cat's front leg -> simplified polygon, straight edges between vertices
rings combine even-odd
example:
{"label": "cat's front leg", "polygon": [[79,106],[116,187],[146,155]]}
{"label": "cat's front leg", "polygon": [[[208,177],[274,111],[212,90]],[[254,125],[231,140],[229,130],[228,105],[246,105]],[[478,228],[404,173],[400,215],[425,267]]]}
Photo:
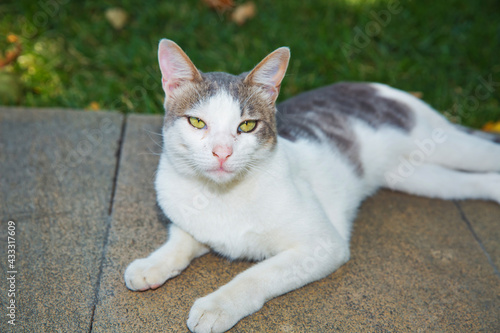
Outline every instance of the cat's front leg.
{"label": "cat's front leg", "polygon": [[169,228],[169,237],[166,243],[147,257],[134,260],[127,268],[124,275],[126,285],[130,290],[137,291],[143,291],[149,289],[156,289],[169,279],[177,275],[188,266],[192,259],[207,253],[210,249],[198,242],[191,236],[173,224]]}
{"label": "cat's front leg", "polygon": [[309,283],[323,278],[337,269],[349,259],[349,250],[348,243],[335,233],[335,235],[325,236],[319,236],[316,242],[298,246],[282,252],[256,265],[240,274],[229,283],[216,291],[196,301],[191,309],[187,323],[189,329],[193,332],[199,333],[212,332],[225,332],[233,326],[241,319],[261,309],[265,302],[275,297],[301,287]]}

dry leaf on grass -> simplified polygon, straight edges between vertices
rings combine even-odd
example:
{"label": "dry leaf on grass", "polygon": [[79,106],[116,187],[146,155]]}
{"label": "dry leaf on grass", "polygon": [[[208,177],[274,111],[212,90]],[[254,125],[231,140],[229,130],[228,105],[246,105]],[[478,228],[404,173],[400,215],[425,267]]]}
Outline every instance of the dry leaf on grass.
{"label": "dry leaf on grass", "polygon": [[127,22],[128,18],[128,14],[124,9],[116,7],[112,8],[106,9],[105,16],[108,21],[113,27],[114,29],[119,30],[123,28]]}
{"label": "dry leaf on grass", "polygon": [[13,62],[19,57],[22,51],[22,47],[17,36],[13,34],[9,34],[7,37],[7,40],[9,43],[16,44],[14,49],[13,49],[6,51],[5,56],[2,57],[0,53],[0,68],[4,67]]}
{"label": "dry leaf on grass", "polygon": [[88,106],[86,109],[86,110],[95,111],[100,110],[100,106],[98,102],[92,101]]}
{"label": "dry leaf on grass", "polygon": [[214,9],[224,11],[228,9],[231,9],[234,5],[233,0],[203,0],[209,7]]}
{"label": "dry leaf on grass", "polygon": [[10,43],[17,43],[19,40],[18,36],[17,36],[13,34],[9,34],[7,37],[7,41]]}
{"label": "dry leaf on grass", "polygon": [[249,19],[253,18],[256,14],[256,7],[254,3],[252,2],[247,2],[237,7],[234,11],[231,16],[232,21],[238,24],[238,25],[242,25]]}
{"label": "dry leaf on grass", "polygon": [[412,95],[417,98],[422,99],[423,97],[423,93],[421,92],[416,91],[414,92],[408,92]]}
{"label": "dry leaf on grass", "polygon": [[500,133],[500,121],[496,121],[498,122],[489,122],[483,126],[482,130],[484,131],[491,132],[495,132]]}

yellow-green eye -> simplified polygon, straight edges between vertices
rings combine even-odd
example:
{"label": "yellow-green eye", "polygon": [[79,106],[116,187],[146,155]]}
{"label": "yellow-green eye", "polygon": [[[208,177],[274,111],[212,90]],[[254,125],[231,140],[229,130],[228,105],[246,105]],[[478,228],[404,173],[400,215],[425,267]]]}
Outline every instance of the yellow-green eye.
{"label": "yellow-green eye", "polygon": [[194,127],[198,129],[202,129],[206,127],[206,126],[205,122],[198,118],[194,117],[189,117],[188,119],[190,124]]}
{"label": "yellow-green eye", "polygon": [[242,122],[238,128],[239,133],[240,132],[244,132],[247,133],[252,131],[256,126],[257,122],[253,120],[250,120]]}

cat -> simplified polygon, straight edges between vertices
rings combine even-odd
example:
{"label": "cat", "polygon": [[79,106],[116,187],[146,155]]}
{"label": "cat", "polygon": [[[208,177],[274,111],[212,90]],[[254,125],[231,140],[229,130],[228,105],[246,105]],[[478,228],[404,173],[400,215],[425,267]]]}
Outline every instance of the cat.
{"label": "cat", "polygon": [[164,39],[159,44],[158,56],[165,96],[165,115],[163,127],[163,146],[155,182],[158,204],[171,222],[167,242],[147,257],[133,261],[124,273],[125,285],[131,290],[156,289],[186,268],[191,260],[213,250],[228,258],[254,260],[259,262],[213,293],[196,300],[189,313],[186,326],[193,332],[222,332],[231,328],[241,319],[259,310],[268,300],[325,277],[348,261],[350,254],[349,243],[353,221],[360,203],[382,187],[423,196],[446,199],[484,199],[500,202],[500,150],[498,138],[486,135],[479,137],[458,128],[422,101],[407,93],[377,83],[339,83],[301,94],[276,106],[276,102],[291,54],[287,47],[279,48],[267,56],[252,70],[237,76],[219,72],[201,73],[175,42]]}

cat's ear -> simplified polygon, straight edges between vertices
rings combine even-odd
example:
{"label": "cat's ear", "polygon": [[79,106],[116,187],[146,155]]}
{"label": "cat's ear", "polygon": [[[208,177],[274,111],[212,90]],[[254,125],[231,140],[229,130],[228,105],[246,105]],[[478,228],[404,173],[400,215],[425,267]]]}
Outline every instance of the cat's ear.
{"label": "cat's ear", "polygon": [[244,81],[245,83],[258,85],[263,87],[269,94],[272,104],[276,101],[279,93],[282,80],[284,78],[290,57],[290,51],[288,47],[281,47],[270,54],[259,63],[246,77]]}
{"label": "cat's ear", "polygon": [[173,92],[184,83],[191,81],[201,81],[202,79],[201,75],[189,58],[179,46],[173,41],[166,39],[162,39],[159,44],[158,57],[159,64],[162,75],[162,83],[163,89],[168,97],[172,96]]}

